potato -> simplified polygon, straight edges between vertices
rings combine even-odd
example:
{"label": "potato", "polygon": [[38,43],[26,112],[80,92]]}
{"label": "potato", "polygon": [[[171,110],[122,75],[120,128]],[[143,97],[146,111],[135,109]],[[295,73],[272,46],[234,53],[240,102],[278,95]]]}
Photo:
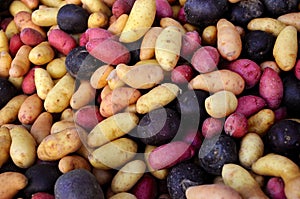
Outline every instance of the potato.
{"label": "potato", "polygon": [[78,88],[73,94],[71,98],[70,103],[71,108],[76,109],[78,109],[86,105],[95,99],[96,91],[90,84],[89,81],[82,80]]}
{"label": "potato", "polygon": [[217,30],[216,26],[211,25],[206,27],[205,27],[202,33],[201,37],[203,41],[203,43],[210,45],[215,45],[217,42]]}
{"label": "potato", "polygon": [[90,15],[88,19],[88,28],[103,27],[107,26],[108,22],[108,18],[104,13],[100,12],[95,12],[91,14]]}
{"label": "potato", "polygon": [[[129,16],[126,14],[122,14],[121,16],[116,19],[117,20],[112,23],[112,25],[111,23],[107,29],[109,31],[115,35],[120,35],[124,28]],[[122,0],[121,2],[123,2]]]}
{"label": "potato", "polygon": [[222,57],[230,61],[232,61],[236,59],[240,56],[242,49],[242,44],[241,37],[234,25],[229,21],[224,18],[219,20],[218,21],[216,26],[217,28],[217,48],[219,51]]}
{"label": "potato", "polygon": [[25,11],[29,13],[32,13],[32,10],[25,4],[21,1],[14,0],[14,2],[13,0],[9,7],[9,11],[12,16],[14,16],[18,13],[22,11]]}
{"label": "potato", "polygon": [[136,196],[130,193],[126,192],[120,192],[122,193],[118,193],[108,198],[111,199],[137,199]]}
{"label": "potato", "polygon": [[81,147],[82,143],[79,134],[81,134],[83,130],[77,127],[72,127],[74,128],[68,128],[59,132],[52,134],[49,135],[42,140],[37,149],[37,155],[40,160],[48,161],[52,161],[61,159],[63,157],[76,151]]}
{"label": "potato", "polygon": [[277,19],[279,21],[285,24],[286,25],[291,25],[295,27],[299,32],[300,30],[300,22],[299,24],[300,17],[300,13],[298,12],[293,12],[285,14],[279,16]]}
{"label": "potato", "polygon": [[8,171],[0,174],[0,192],[1,198],[12,198],[21,190],[27,186],[28,182],[28,181],[27,177],[23,174],[18,172]]}
{"label": "potato", "polygon": [[87,142],[88,146],[93,147],[98,147],[103,145],[124,135],[129,132],[135,127],[136,127],[139,121],[139,119],[136,114],[132,113],[125,112],[123,113],[119,113],[109,117],[105,119],[100,122],[92,129],[88,135],[87,140]]}
{"label": "potato", "polygon": [[95,70],[90,79],[90,83],[92,87],[96,89],[100,89],[107,85],[107,79],[110,73],[114,68],[113,66],[109,65],[102,65],[97,69]]}
{"label": "potato", "polygon": [[260,111],[248,118],[248,132],[253,132],[258,134],[261,136],[265,135],[265,134],[270,127],[275,123],[275,112],[270,109],[265,108],[265,109],[260,110]]}
{"label": "potato", "polygon": [[39,0],[21,0],[27,7],[33,10],[33,9],[37,8],[39,4]]}
{"label": "potato", "polygon": [[25,99],[20,108],[18,113],[18,117],[19,121],[23,124],[32,124],[40,114],[42,112],[43,108],[43,103],[42,101],[37,94],[33,94],[31,95]]}
{"label": "potato", "polygon": [[116,67],[116,72],[118,76],[124,83],[133,88],[140,89],[148,89],[153,87],[158,84],[162,81],[164,77],[164,72],[160,66],[161,65],[149,63],[151,64],[140,64],[136,66],[128,66],[124,64],[118,64]]}
{"label": "potato", "polygon": [[144,173],[146,170],[146,164],[141,160],[134,160],[125,164],[116,174],[113,178],[111,184],[112,191],[115,193],[125,192],[130,190],[138,181],[144,174]]}
{"label": "potato", "polygon": [[146,34],[146,33],[152,25],[154,21],[156,12],[156,5],[154,0],[137,0],[139,1],[135,1],[129,15],[128,19],[122,32],[119,39],[120,42],[128,43],[136,41]]}
{"label": "potato", "polygon": [[40,0],[40,3],[46,6],[51,7],[59,7],[63,5],[63,3],[64,5],[63,0]]}
{"label": "potato", "polygon": [[62,77],[48,93],[44,102],[44,107],[48,112],[53,113],[57,113],[61,112],[70,105],[70,100],[74,92],[75,88],[75,81],[73,77],[68,73],[63,77]]}
{"label": "potato", "polygon": [[74,117],[72,121],[76,121],[74,122],[79,125],[88,131],[90,131],[100,122],[105,118],[100,114],[99,107],[95,105],[87,105],[82,107],[75,112]]}
{"label": "potato", "polygon": [[243,114],[235,112],[233,112],[225,119],[224,126],[224,132],[230,136],[235,138],[239,138],[243,137],[247,134],[248,130],[248,123],[247,118]]}
{"label": "potato", "polygon": [[188,199],[205,199],[208,197],[216,199],[240,199],[242,198],[239,193],[232,188],[226,185],[220,184],[208,184],[206,185],[199,185],[188,187],[185,194],[187,198]]}
{"label": "potato", "polygon": [[175,84],[169,83],[164,83],[162,84],[157,86],[145,94],[144,94],[137,100],[136,105],[136,109],[139,114],[144,114],[150,112],[150,111],[161,107],[166,105],[175,99],[180,92],[180,88]]}
{"label": "potato", "polygon": [[34,29],[30,28],[24,28],[20,33],[20,38],[22,42],[26,45],[34,46],[37,45],[42,42],[45,41],[45,38],[41,33]]}
{"label": "potato", "polygon": [[217,67],[219,63],[220,55],[217,49],[217,48],[210,46],[205,46],[198,48],[193,54],[191,61],[192,66],[200,73],[206,73],[214,71]]}
{"label": "potato", "polygon": [[[142,177],[135,185],[130,192],[136,196],[136,198],[156,198],[158,195],[158,183],[154,177],[149,174],[145,173]],[[147,187],[147,189],[144,188]],[[163,186],[165,186],[164,184]]]}
{"label": "potato", "polygon": [[276,62],[281,70],[285,71],[289,71],[293,69],[295,65],[297,58],[298,48],[297,29],[293,26],[287,26],[279,33],[276,39],[273,49],[273,55],[275,59]]}
{"label": "potato", "polygon": [[[54,87],[54,83],[49,73],[43,68],[38,68],[34,69],[34,83],[36,90],[38,96],[43,100],[45,100],[47,95],[48,95],[49,91]],[[29,86],[28,84],[27,86]],[[31,83],[32,85],[32,82]]]}
{"label": "potato", "polygon": [[267,105],[265,101],[262,97],[254,95],[245,95],[238,98],[238,105],[235,111],[244,115],[248,118],[262,109]]}
{"label": "potato", "polygon": [[37,25],[43,27],[49,27],[57,24],[57,16],[59,8],[55,7],[43,7],[33,11],[32,14],[32,22]]}
{"label": "potato", "polygon": [[51,127],[53,122],[53,118],[51,114],[47,112],[43,112],[38,116],[32,125],[30,129],[30,132],[32,136],[33,136],[37,143],[38,144],[40,144],[43,139],[50,134]]}
{"label": "potato", "polygon": [[[109,74],[107,77],[107,87],[106,87],[106,85],[103,89],[105,92],[104,92],[100,92],[102,93],[107,94],[109,93],[106,93],[107,90],[108,92],[108,89],[105,91],[105,87],[110,89],[109,90],[112,90],[113,90],[120,87],[125,86],[125,83],[121,80],[117,74],[116,69],[113,69]],[[104,99],[104,97],[101,98]]]}
{"label": "potato", "polygon": [[0,30],[0,52],[4,51],[9,52],[9,42],[7,36],[3,30]]}
{"label": "potato", "polygon": [[222,118],[229,115],[235,111],[238,104],[238,101],[236,97],[232,92],[224,90],[225,91],[219,91],[217,92],[205,99],[205,108],[208,114],[212,117],[218,118]]}
{"label": "potato", "polygon": [[48,34],[48,40],[49,44],[64,55],[67,55],[71,50],[77,46],[76,40],[73,37],[62,30],[58,29],[52,29],[54,30],[50,30]]}
{"label": "potato", "polygon": [[10,153],[11,139],[9,129],[5,127],[0,127],[0,155],[0,167],[1,167],[8,161],[10,157]]}
{"label": "potato", "polygon": [[229,70],[227,69],[220,69],[222,70],[218,70],[211,72],[203,74],[200,74],[196,76],[190,81],[188,85],[190,89],[199,89],[207,91],[213,93],[224,90],[229,91],[235,94],[236,95],[241,94],[245,87],[245,82],[243,78],[237,73]]}
{"label": "potato", "polygon": [[143,38],[142,41],[140,48],[140,56],[139,56],[141,60],[147,60],[153,58],[155,54],[155,46],[156,40],[158,36],[161,32],[163,29],[160,27],[153,27],[149,29]]}
{"label": "potato", "polygon": [[279,36],[278,35],[286,26],[285,24],[276,19],[267,17],[264,17],[260,18],[255,18],[250,21],[247,25],[248,30],[254,31],[255,30],[259,30],[264,31],[268,33],[270,33],[275,36]]}
{"label": "potato", "polygon": [[45,41],[43,42],[42,42],[36,46],[32,48],[28,56],[30,61],[31,62],[36,65],[43,65],[49,62],[54,58],[55,54],[54,50],[52,48],[49,43],[50,42]]}
{"label": "potato", "polygon": [[15,35],[20,33],[20,31],[16,24],[14,20],[12,20],[7,26],[5,30],[5,33],[8,39],[10,39]]}
{"label": "potato", "polygon": [[67,73],[65,61],[66,59],[67,58],[63,56],[63,57],[56,58],[51,61],[47,64],[46,69],[52,78],[53,79],[58,79],[62,77]]}
{"label": "potato", "polygon": [[262,70],[262,72],[265,68],[269,67],[271,68],[279,74],[281,69],[279,67],[275,61],[265,61],[261,63],[260,62],[260,66]]}
{"label": "potato", "polygon": [[268,199],[268,198],[262,190],[259,185],[251,175],[248,171],[241,166],[236,164],[228,163],[230,164],[225,164],[222,169],[222,177],[226,185],[229,186],[235,190],[244,198],[255,198]]}
{"label": "potato", "polygon": [[23,94],[21,94],[14,97],[10,100],[9,101],[0,111],[0,123],[1,127],[2,125],[10,123],[15,121],[18,117],[18,113],[20,108],[22,104],[28,96]]}
{"label": "potato", "polygon": [[75,120],[70,121],[66,120],[59,120],[61,121],[57,121],[53,123],[50,130],[50,134],[54,134],[67,129],[69,128],[73,128],[77,126],[76,125],[74,121]]}
{"label": "potato", "polygon": [[113,173],[109,170],[97,169],[93,167],[92,170],[92,172],[97,179],[98,183],[101,185],[105,185],[110,183],[113,177]]}
{"label": "potato", "polygon": [[155,43],[155,55],[156,59],[161,66],[164,70],[169,71],[173,69],[176,65],[180,57],[180,54],[182,42],[182,35],[183,35],[179,28],[178,28],[174,26],[169,26],[165,28],[164,28],[158,36]]}
{"label": "potato", "polygon": [[11,53],[5,52],[7,51],[3,51],[1,52],[0,53],[0,77],[5,77],[6,79],[9,75],[9,70],[11,66],[12,58],[10,54]]}
{"label": "potato", "polygon": [[128,162],[132,159],[133,159],[136,154],[137,150],[137,143],[136,143],[132,140],[128,138],[120,138],[115,140],[114,140],[94,150],[89,156],[89,160],[92,165],[96,168],[101,169],[108,169],[120,167]]}
{"label": "potato", "polygon": [[34,164],[36,160],[36,146],[37,144],[35,140],[28,130],[25,127],[16,125],[10,129],[11,143],[10,152],[10,156],[15,165],[16,165],[21,168],[28,168]]}
{"label": "potato", "polygon": [[58,166],[59,170],[63,173],[66,173],[72,170],[82,168],[80,169],[85,169],[89,171],[91,171],[91,167],[88,161],[84,158],[78,155],[67,155],[69,156],[65,156],[59,160]]}
{"label": "potato", "polygon": [[30,65],[29,54],[32,49],[33,48],[27,45],[24,45],[20,47],[16,55],[13,59],[11,63],[11,66],[9,70],[9,75],[12,77],[19,77],[23,76],[29,71]]}
{"label": "potato", "polygon": [[263,156],[264,150],[264,144],[261,138],[258,134],[249,132],[242,138],[239,153],[239,160],[242,166],[243,166],[246,168],[251,168],[251,165],[258,159]]}
{"label": "potato", "polygon": [[107,5],[102,1],[97,1],[85,0],[81,0],[82,4],[82,7],[88,10],[90,13],[101,12],[108,16],[108,17],[112,15],[111,11]]}
{"label": "potato", "polygon": [[160,19],[160,26],[163,28],[165,28],[169,26],[173,26],[178,28],[181,32],[183,34],[185,34],[187,32],[183,26],[177,21],[174,19],[170,17],[164,17]]}

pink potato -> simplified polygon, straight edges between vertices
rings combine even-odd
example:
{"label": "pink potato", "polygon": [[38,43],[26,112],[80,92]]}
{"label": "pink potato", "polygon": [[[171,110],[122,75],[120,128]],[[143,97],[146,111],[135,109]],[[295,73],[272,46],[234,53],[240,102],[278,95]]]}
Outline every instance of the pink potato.
{"label": "pink potato", "polygon": [[32,194],[31,199],[55,199],[54,195],[44,192],[39,192]]}
{"label": "pink potato", "polygon": [[186,19],[184,9],[184,7],[181,7],[179,10],[177,18],[177,20],[183,24],[187,23],[186,22]]}
{"label": "pink potato", "polygon": [[279,121],[283,119],[286,119],[287,115],[287,111],[286,107],[280,107],[275,110],[274,111],[275,117],[275,121]]}
{"label": "pink potato", "polygon": [[284,183],[282,179],[278,177],[272,177],[267,181],[266,190],[267,194],[273,199],[286,199],[286,196],[284,190]]}
{"label": "pink potato", "polygon": [[30,28],[23,28],[20,34],[20,38],[23,43],[30,46],[35,46],[44,41],[45,41],[46,38],[38,31],[34,29]]}
{"label": "pink potato", "polygon": [[102,116],[101,115],[99,111],[99,107],[97,106],[91,105],[87,105],[83,107],[82,107],[76,111],[74,115],[74,119],[75,123],[84,128],[84,129],[91,130],[101,121],[105,118]]}
{"label": "pink potato", "polygon": [[259,93],[262,98],[266,100],[267,106],[271,109],[275,109],[279,107],[281,103],[283,96],[283,83],[278,73],[273,70],[274,69],[269,68],[265,68],[261,76],[259,84]]}
{"label": "pink potato", "polygon": [[267,105],[265,100],[261,97],[254,95],[246,95],[238,98],[238,105],[235,111],[235,112],[240,113],[246,116],[247,118],[252,115],[256,113],[266,106]]}
{"label": "pink potato", "polygon": [[184,64],[185,65],[180,65],[175,67],[171,72],[171,78],[172,82],[176,83],[177,84],[182,84],[187,83],[192,79],[194,72],[192,67],[188,65]]}
{"label": "pink potato", "polygon": [[300,80],[300,59],[298,60],[297,61],[294,68],[294,73],[297,79]]}
{"label": "pink potato", "polygon": [[239,138],[244,136],[247,132],[248,128],[248,123],[247,119],[243,114],[234,112],[236,113],[233,113],[226,118],[224,125],[224,129],[225,133],[235,138]]}
{"label": "pink potato", "polygon": [[22,83],[21,87],[23,92],[24,92],[24,94],[30,95],[35,93],[36,92],[36,88],[34,78],[34,71],[35,69],[40,67],[41,66],[36,66],[32,68],[31,68],[27,74],[25,76],[22,82]]}
{"label": "pink potato", "polygon": [[117,18],[123,14],[129,14],[132,8],[135,1],[136,0],[117,0],[113,3],[112,8],[112,14],[117,17]]}
{"label": "pink potato", "polygon": [[237,73],[245,80],[245,88],[247,89],[254,87],[259,81],[261,74],[261,69],[259,65],[253,61],[248,59],[240,59],[233,61],[227,65],[227,69],[228,69]]}
{"label": "pink potato", "polygon": [[180,52],[182,57],[187,60],[191,60],[190,59],[195,51],[201,46],[201,37],[200,37],[198,32],[196,31],[190,31],[192,32],[188,32],[183,35],[182,40],[181,52]]}
{"label": "pink potato", "polygon": [[205,119],[202,125],[202,135],[206,138],[211,138],[215,136],[216,135],[221,133],[223,129],[224,121],[221,119],[210,117],[209,117]]}
{"label": "pink potato", "polygon": [[156,0],[156,16],[158,19],[166,17],[171,17],[173,16],[173,12],[172,8],[170,4],[167,0]]}
{"label": "pink potato", "polygon": [[199,72],[202,73],[206,73],[214,71],[217,67],[220,59],[220,55],[217,49],[218,48],[216,48],[212,46],[204,46],[200,48],[193,54],[191,61],[192,66]]}
{"label": "pink potato", "polygon": [[51,30],[48,36],[48,38],[49,44],[61,53],[65,55],[67,55],[71,50],[77,46],[76,40],[70,35],[62,30],[58,29],[55,29]]}
{"label": "pink potato", "polygon": [[18,34],[14,34],[9,41],[9,50],[10,54],[14,57],[17,53],[19,49],[23,44],[24,46],[24,44],[21,39],[20,36],[19,32]]}
{"label": "pink potato", "polygon": [[86,48],[89,53],[93,56],[105,63],[113,65],[117,65],[121,63],[125,64],[129,63],[131,57],[129,51],[124,45],[117,41],[110,39],[92,39],[86,44]]}
{"label": "pink potato", "polygon": [[191,145],[191,147],[193,147],[195,151],[199,149],[200,149],[201,145],[202,145],[202,141],[201,134],[198,130],[193,129],[189,129],[184,133],[183,140],[183,141]]}
{"label": "pink potato", "polygon": [[152,199],[157,197],[158,193],[158,187],[156,179],[151,175],[149,174],[144,174],[144,175],[135,185],[132,189],[131,193],[136,196],[137,199]]}

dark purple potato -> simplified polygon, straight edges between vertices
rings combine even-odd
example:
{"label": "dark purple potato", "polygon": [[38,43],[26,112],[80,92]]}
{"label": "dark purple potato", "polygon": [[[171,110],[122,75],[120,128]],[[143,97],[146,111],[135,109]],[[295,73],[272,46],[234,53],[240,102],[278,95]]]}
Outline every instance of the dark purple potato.
{"label": "dark purple potato", "polygon": [[193,186],[204,184],[206,181],[207,174],[206,173],[200,166],[194,163],[190,162],[182,162],[172,167],[167,177],[167,185],[168,191],[171,197],[172,198],[181,199],[186,198],[185,196],[185,192],[188,187]]}
{"label": "dark purple potato", "polygon": [[283,104],[287,109],[287,114],[291,117],[293,117],[300,118],[300,93],[300,80],[297,79],[293,73],[289,73],[282,77],[283,85],[283,90],[284,92],[282,102],[283,100]]}
{"label": "dark purple potato", "polygon": [[298,5],[299,1],[297,0],[262,0],[265,6],[268,13],[267,14],[268,16],[276,18],[277,17],[284,14],[292,12],[296,12],[298,9]]}
{"label": "dark purple potato", "polygon": [[236,163],[238,160],[238,152],[235,140],[231,137],[227,135],[223,134],[221,134],[213,137],[204,139],[204,140],[199,151],[198,157],[200,166],[208,173],[214,175],[221,175],[222,168],[224,164],[229,163]]}
{"label": "dark purple potato", "polygon": [[143,143],[151,145],[160,145],[165,144],[169,142],[176,136],[178,129],[180,125],[180,116],[176,111],[169,108],[159,108],[148,113],[142,117],[138,125],[137,130],[137,135]]}
{"label": "dark purple potato", "polygon": [[4,78],[0,78],[0,108],[1,108],[7,104],[12,98],[16,96],[18,92],[17,89],[11,82]]}

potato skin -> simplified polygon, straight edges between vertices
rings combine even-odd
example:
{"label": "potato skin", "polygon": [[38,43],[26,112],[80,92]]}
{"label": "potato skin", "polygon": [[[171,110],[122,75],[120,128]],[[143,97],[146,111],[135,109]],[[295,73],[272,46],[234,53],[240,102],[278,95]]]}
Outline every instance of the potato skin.
{"label": "potato skin", "polygon": [[236,112],[240,113],[246,116],[247,118],[256,113],[266,106],[267,105],[265,101],[262,97],[254,95],[246,95],[238,98],[238,105],[235,111]]}
{"label": "potato skin", "polygon": [[[48,40],[49,44],[63,54],[66,55],[74,48],[77,46],[76,42],[74,38],[62,30],[58,29],[54,29],[50,31],[48,35]],[[65,44],[67,45],[64,45]]]}
{"label": "potato skin", "polygon": [[40,114],[42,112],[43,108],[43,103],[41,99],[39,98],[37,94],[33,94],[27,98],[26,99],[22,104],[20,108],[18,113],[18,117],[19,121],[23,124],[32,124]]}
{"label": "potato skin", "polygon": [[9,171],[0,174],[0,194],[2,198],[13,198],[21,189],[25,188],[28,183],[28,181],[27,177],[23,174],[18,172],[13,172]]}
{"label": "potato skin", "polygon": [[0,149],[0,167],[8,161],[10,156],[10,152],[11,140],[9,129],[5,127],[0,127],[0,144],[1,142]]}

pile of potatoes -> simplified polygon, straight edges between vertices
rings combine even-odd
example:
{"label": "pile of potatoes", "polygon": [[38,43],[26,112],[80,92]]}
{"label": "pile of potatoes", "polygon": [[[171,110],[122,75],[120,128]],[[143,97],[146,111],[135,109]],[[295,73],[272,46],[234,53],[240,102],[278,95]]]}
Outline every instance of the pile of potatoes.
{"label": "pile of potatoes", "polygon": [[[224,16],[220,16],[216,21],[203,27],[192,22],[192,11],[185,8],[185,3],[208,4],[208,0],[103,0],[13,0],[0,13],[0,174],[0,199],[24,198],[41,199],[95,198],[124,199],[184,198],[191,199],[209,198],[214,199],[248,199],[252,198],[267,199],[300,199],[300,168],[299,153],[300,131],[299,111],[300,97],[300,67],[298,47],[298,32],[300,28],[300,2],[295,12],[250,19],[246,25],[237,24]],[[207,142],[212,143],[221,134],[236,144],[235,153],[222,150],[233,146],[228,142],[220,143],[220,154],[214,154],[208,163],[212,172],[201,165],[201,145]],[[246,57],[250,50],[260,46],[246,37],[249,32],[268,35],[274,39],[274,45],[262,49],[261,56],[271,52],[271,58],[260,61]],[[228,7],[238,5],[240,1],[229,0],[224,2]],[[182,170],[181,164],[193,165]],[[150,125],[155,120],[158,125]],[[182,179],[179,185],[173,186]]]}

